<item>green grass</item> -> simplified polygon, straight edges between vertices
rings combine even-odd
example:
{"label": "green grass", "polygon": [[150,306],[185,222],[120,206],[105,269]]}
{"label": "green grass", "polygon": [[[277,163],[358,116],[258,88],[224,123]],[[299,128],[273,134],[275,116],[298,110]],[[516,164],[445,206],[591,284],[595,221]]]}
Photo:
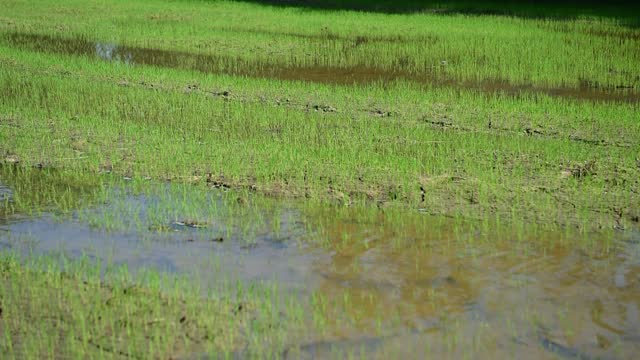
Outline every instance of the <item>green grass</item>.
{"label": "green grass", "polygon": [[405,13],[420,12],[486,14],[494,14],[533,18],[557,18],[564,19],[582,16],[609,17],[628,20],[632,24],[636,24],[638,20],[634,18],[640,9],[636,5],[617,0],[603,4],[598,1],[589,0],[575,1],[569,0],[553,1],[545,0],[531,1],[491,0],[479,1],[457,0],[407,0],[403,1],[383,0],[283,0],[243,0],[246,2],[267,4],[288,7],[298,7],[316,9],[349,10],[367,11],[389,13]]}
{"label": "green grass", "polygon": [[[175,243],[201,241],[208,243],[221,237],[220,242],[239,242],[244,246],[256,245],[256,238],[267,236],[272,241],[284,241],[287,246],[312,245],[327,250],[363,251],[369,247],[368,241],[361,241],[369,233],[378,233],[390,241],[387,245],[399,250],[414,249],[418,252],[427,249],[440,251],[450,245],[461,246],[497,246],[504,241],[532,242],[536,248],[552,247],[556,244],[570,245],[591,252],[608,252],[611,245],[612,232],[601,230],[597,233],[581,232],[568,227],[559,233],[556,223],[540,224],[514,220],[502,225],[499,217],[490,216],[474,221],[460,215],[452,217],[430,216],[421,211],[409,212],[402,202],[390,202],[382,210],[366,201],[354,201],[348,206],[339,203],[327,204],[325,199],[308,199],[304,201],[285,201],[262,196],[245,191],[230,191],[214,190],[197,183],[176,183],[172,184],[139,178],[128,180],[112,174],[81,173],[74,169],[36,168],[4,165],[0,169],[0,182],[12,190],[0,205],[0,214],[6,219],[34,216],[51,217],[60,222],[81,222],[107,237],[111,234],[124,232],[135,233],[143,246],[150,238],[166,239]],[[188,229],[188,224],[195,224],[197,231],[178,231]],[[343,229],[343,223],[352,223],[348,230]]]}
{"label": "green grass", "polygon": [[[506,269],[534,254],[544,260],[548,253],[578,248],[613,257],[619,230],[637,229],[640,213],[640,34],[632,11],[622,16],[613,6],[574,12],[552,4],[542,10],[514,4],[496,10],[495,2],[437,4],[445,12],[384,13],[391,2],[378,2],[381,12],[327,11],[226,1],[4,1],[0,21],[0,162],[0,180],[13,190],[0,206],[0,218],[52,214],[63,221],[72,217],[101,231],[127,231],[140,235],[140,244],[177,222],[192,221],[208,225],[200,233],[253,243],[258,235],[283,233],[283,209],[292,206],[306,235],[296,240],[333,258],[319,291],[308,298],[285,297],[275,284],[225,284],[205,293],[194,278],[180,279],[153,271],[134,275],[114,265],[46,256],[20,257],[4,250],[0,256],[0,352],[11,358],[68,357],[72,358],[175,357],[204,353],[226,356],[281,357],[286,352],[304,354],[336,345],[339,351],[368,344],[357,339],[364,335],[409,349],[413,337],[428,353],[468,355],[506,348],[499,334],[530,339],[529,349],[546,352],[528,333],[538,322],[559,323],[569,339],[573,325],[565,310],[557,319],[536,304],[517,304],[518,314],[490,321],[476,331],[459,322],[468,305],[457,291],[475,296],[476,287],[466,284],[468,257],[493,253]],[[405,282],[391,288],[402,292],[400,301],[384,290],[385,279],[366,279],[371,253],[389,261],[383,264]],[[137,64],[101,61],[92,55],[96,43],[121,45],[123,50],[148,57]],[[450,287],[433,262],[441,255],[452,269],[460,268],[457,287]],[[435,319],[436,333],[399,334],[398,330],[419,331],[423,319]],[[127,203],[128,195],[154,198],[144,209]],[[210,187],[233,188],[214,198]],[[355,0],[332,7],[359,7],[363,2]],[[291,203],[271,200],[298,198]]]}
{"label": "green grass", "polygon": [[527,19],[499,16],[418,14],[394,15],[348,12],[310,12],[294,8],[276,8],[223,1],[205,2],[161,2],[153,1],[72,3],[13,1],[6,4],[0,23],[0,30],[53,34],[68,38],[79,34],[96,40],[127,45],[216,55],[234,62],[246,62],[248,67],[263,67],[273,63],[288,67],[320,66],[334,68],[369,67],[381,70],[463,81],[496,80],[547,87],[567,86],[576,88],[582,85],[606,87],[638,86],[638,63],[640,58],[638,30],[621,26],[616,19],[587,16],[569,20]]}
{"label": "green grass", "polygon": [[[617,234],[588,234],[520,222],[504,226],[489,217],[475,222],[462,218],[431,217],[391,204],[382,211],[358,202],[349,206],[331,206],[313,201],[283,202],[235,191],[212,191],[204,186],[183,183],[170,185],[140,178],[125,180],[111,174],[81,173],[72,169],[34,168],[4,165],[0,170],[0,181],[12,188],[10,200],[0,206],[3,220],[26,214],[47,216],[60,214],[55,218],[74,227],[88,223],[96,228],[96,240],[88,236],[84,249],[91,249],[93,243],[122,232],[134,235],[132,243],[120,249],[101,251],[76,260],[50,253],[44,256],[29,254],[22,258],[7,250],[0,251],[0,334],[0,349],[11,358],[71,357],[76,358],[149,357],[184,357],[202,353],[233,357],[278,358],[294,354],[341,357],[368,354],[386,357],[422,350],[425,343],[429,344],[428,354],[435,358],[454,353],[470,357],[501,345],[501,352],[519,345],[509,339],[514,336],[534,343],[526,349],[544,352],[530,332],[540,323],[569,331],[581,328],[566,317],[584,313],[582,308],[564,310],[558,326],[547,309],[548,301],[517,305],[515,314],[507,308],[491,311],[501,315],[486,322],[466,318],[468,302],[480,293],[510,290],[520,294],[519,286],[532,286],[527,278],[513,277],[509,269],[530,263],[535,278],[551,279],[560,258],[571,263],[570,270],[591,265],[584,257],[593,255],[602,261],[605,273],[619,268],[619,254],[628,254],[623,243],[609,241]],[[284,293],[278,283],[228,282],[225,273],[237,268],[220,268],[214,259],[222,244],[210,243],[207,233],[231,229],[232,235],[225,234],[224,246],[251,241],[252,233],[268,234],[270,241],[279,241],[279,231],[283,230],[287,248],[300,241],[300,250],[318,262],[316,270],[322,274],[320,282],[308,286],[309,296]],[[169,224],[189,217],[210,226],[196,231],[206,237],[187,243],[181,233],[173,232],[167,236],[171,248],[186,255],[199,240],[211,245],[211,259],[197,260],[179,277],[150,270],[132,270],[112,265],[117,252],[145,252],[149,234],[153,242],[163,238],[152,225]],[[29,237],[28,233],[3,236],[2,245],[28,249],[29,241],[48,241]],[[496,270],[502,286],[482,285],[486,275],[496,276]],[[278,229],[284,211],[292,215],[285,230]],[[304,228],[302,236],[292,236],[291,222]],[[540,281],[541,287],[565,288],[553,281]],[[629,340],[621,338],[624,353],[631,351]],[[512,323],[512,330],[501,332],[503,320]],[[246,253],[246,262],[263,253],[258,248],[253,256]],[[136,196],[144,197],[143,203],[129,201]],[[610,275],[596,277],[609,284]],[[244,253],[232,253],[242,263]]]}
{"label": "green grass", "polygon": [[[638,191],[640,139],[637,102],[591,101],[563,96],[569,91],[596,96],[604,88],[637,84],[639,58],[638,31],[607,17],[587,16],[565,19],[426,13],[395,15],[342,11],[325,12],[228,2],[117,2],[64,3],[11,1],[6,7],[0,26],[5,35],[0,43],[0,140],[0,150],[8,160],[78,171],[106,172],[135,177],[233,186],[270,195],[330,200],[345,204],[367,201],[383,208],[391,202],[432,214],[481,219],[487,215],[517,221],[575,226],[585,229],[637,227],[640,200]],[[149,49],[162,49],[176,56],[170,67],[138,66],[105,62],[55,50],[72,40],[114,42]],[[351,85],[312,83],[269,78],[269,71],[308,71],[318,67],[324,71],[364,68],[391,79]],[[207,73],[191,59],[215,59],[212,70],[234,73],[259,73],[261,78]],[[49,35],[46,44],[13,44],[10,33]],[[637,100],[636,89],[614,91]],[[496,81],[503,86],[494,92],[485,87]],[[211,58],[191,57],[199,53]]]}
{"label": "green grass", "polygon": [[0,286],[2,315],[0,319],[0,349],[6,359],[67,358],[162,358],[188,356],[203,354],[223,358],[240,354],[256,354],[276,356],[279,351],[294,338],[293,333],[303,320],[294,316],[295,303],[290,303],[286,310],[290,311],[289,316],[277,312],[278,296],[267,287],[253,286],[246,288],[229,286],[203,297],[202,292],[189,281],[149,270],[133,278],[125,267],[105,266],[86,260],[71,261],[50,256],[32,257],[26,262],[9,253],[0,254]]}
{"label": "green grass", "polygon": [[18,215],[36,216],[49,211],[67,215],[74,210],[99,204],[105,200],[107,195],[105,184],[101,179],[93,175],[89,176],[81,173],[69,171],[46,170],[16,167],[11,165],[0,165],[0,182],[11,190],[11,196],[2,198],[0,202],[0,217],[7,218]]}
{"label": "green grass", "polygon": [[[345,203],[366,200],[380,204],[399,202],[431,213],[480,218],[488,215],[593,228],[633,225],[638,211],[638,136],[637,105],[563,100],[540,94],[522,97],[496,96],[434,88],[427,92],[409,83],[398,83],[384,89],[377,86],[356,87],[306,84],[213,75],[200,75],[185,71],[128,66],[0,48],[3,119],[0,135],[5,156],[16,156],[24,163],[95,172],[108,171],[127,176],[219,183],[274,195],[332,199]],[[228,90],[231,96],[210,96]],[[184,90],[195,83],[199,91]],[[323,112],[325,106],[336,112]]]}

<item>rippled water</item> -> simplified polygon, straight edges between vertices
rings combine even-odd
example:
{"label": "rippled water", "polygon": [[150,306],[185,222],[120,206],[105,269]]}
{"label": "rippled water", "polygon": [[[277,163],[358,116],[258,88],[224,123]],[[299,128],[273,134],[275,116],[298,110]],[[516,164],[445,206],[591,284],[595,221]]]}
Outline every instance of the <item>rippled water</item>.
{"label": "rippled water", "polygon": [[[417,220],[400,224],[381,215],[363,217],[355,210],[328,207],[313,210],[295,203],[282,203],[262,208],[250,197],[247,204],[227,201],[229,194],[218,190],[197,190],[195,206],[184,205],[188,188],[163,185],[143,194],[121,188],[112,190],[110,199],[61,215],[52,209],[29,215],[18,213],[0,216],[0,243],[3,248],[85,255],[118,264],[127,264],[131,270],[146,267],[187,274],[207,288],[223,281],[268,281],[302,298],[320,293],[327,302],[327,314],[336,318],[324,334],[310,334],[308,343],[296,344],[282,354],[286,358],[324,358],[336,356],[336,351],[372,358],[407,357],[461,358],[549,358],[614,359],[632,358],[640,349],[640,233],[620,233],[606,246],[583,247],[563,233],[541,233],[540,238],[522,237],[495,227],[464,227],[442,219],[417,216]],[[0,184],[0,193],[18,198],[25,195]]]}

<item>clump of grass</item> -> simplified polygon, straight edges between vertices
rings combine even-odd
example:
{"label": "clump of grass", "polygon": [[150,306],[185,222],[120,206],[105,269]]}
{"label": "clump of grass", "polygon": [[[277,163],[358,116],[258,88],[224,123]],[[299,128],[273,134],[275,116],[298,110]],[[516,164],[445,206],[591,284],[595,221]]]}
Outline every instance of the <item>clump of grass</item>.
{"label": "clump of grass", "polygon": [[13,164],[0,164],[0,182],[11,190],[11,196],[5,198],[0,203],[0,216],[6,217],[16,214],[37,214],[47,211],[51,211],[56,213],[67,214],[76,209],[98,203],[104,200],[105,196],[104,183],[95,175],[84,174],[73,171],[69,173],[63,169],[45,169],[24,167]]}
{"label": "clump of grass", "polygon": [[[253,191],[279,197],[317,198],[349,206],[363,201],[383,208],[393,203],[431,214],[480,219],[490,216],[589,229],[632,228],[638,224],[636,151],[639,146],[638,103],[568,100],[564,90],[595,92],[637,82],[637,31],[603,18],[548,20],[504,17],[421,14],[394,16],[350,12],[312,13],[226,2],[158,4],[154,3],[116,4],[104,12],[123,23],[114,35],[112,25],[85,6],[53,8],[46,1],[33,10],[15,2],[7,9],[12,25],[2,21],[0,129],[0,155],[12,162],[136,178],[150,178]],[[124,61],[104,62],[93,59],[41,52],[80,39],[83,51],[93,51],[92,42],[114,36],[132,53],[166,60],[165,65],[151,60],[137,65]],[[408,76],[364,83],[314,84],[295,82],[323,71],[348,76],[367,75],[370,69],[376,74],[403,73]],[[246,75],[240,67],[255,68],[268,78],[258,79],[202,73],[193,60],[221,57],[228,73]],[[579,164],[597,164],[597,170],[566,176]],[[32,18],[40,12],[51,16],[35,30]],[[230,14],[212,26],[208,15],[222,11]],[[291,81],[267,73],[284,68]],[[409,78],[430,77],[434,84],[417,84]],[[31,34],[34,44],[23,44],[15,38]],[[86,14],[86,23],[68,21]],[[633,95],[633,89],[611,91]],[[479,29],[492,28],[491,37]],[[484,91],[487,84],[497,91]]]}
{"label": "clump of grass", "polygon": [[[80,260],[61,262],[50,256],[30,258],[25,262],[20,261],[14,254],[3,252],[0,256],[0,290],[2,294],[0,326],[3,335],[0,341],[0,349],[7,358],[69,357],[76,358],[111,358],[128,357],[139,358],[158,357],[163,358],[207,355],[215,357],[236,356],[240,354],[279,352],[285,341],[294,339],[283,335],[299,324],[294,318],[284,319],[282,314],[274,310],[279,306],[276,292],[256,286],[231,288],[218,288],[216,292],[204,297],[198,288],[187,281],[150,270],[133,278],[124,267],[106,267]],[[290,304],[289,309],[295,309],[296,304]]]}
{"label": "clump of grass", "polygon": [[[27,75],[16,77],[10,72],[5,74],[8,97],[2,107],[7,114],[19,114],[21,126],[0,128],[7,140],[1,147],[20,157],[25,164],[46,164],[71,170],[99,173],[105,169],[125,177],[151,178],[238,188],[276,196],[322,198],[348,205],[362,201],[381,204],[397,202],[435,214],[460,215],[479,219],[487,212],[505,217],[515,215],[534,221],[576,226],[611,228],[619,217],[626,227],[633,226],[638,203],[624,199],[638,172],[632,150],[638,147],[636,125],[632,123],[633,105],[590,105],[592,114],[600,119],[589,136],[610,139],[598,144],[573,140],[570,135],[582,120],[580,116],[558,113],[544,126],[556,129],[553,133],[538,135],[519,129],[520,125],[497,126],[508,121],[505,115],[491,119],[491,129],[460,113],[459,125],[449,128],[432,119],[441,115],[435,113],[416,119],[409,114],[390,121],[362,113],[329,115],[279,107],[269,107],[269,116],[262,115],[263,105],[229,101],[213,102],[205,96],[191,96],[180,93],[149,92],[143,89],[124,89],[114,84],[91,84],[70,80]],[[579,178],[562,176],[571,163],[598,163],[598,173],[589,172]],[[533,107],[529,100],[496,100],[495,106],[510,108],[520,102]],[[624,144],[613,143],[619,125],[630,129]],[[43,107],[49,110],[56,127],[45,132]],[[57,94],[73,94],[54,98],[40,97],[36,107],[32,99],[42,91]],[[621,116],[619,124],[608,124],[604,121],[611,112]],[[48,145],[46,153],[34,144],[44,140]],[[83,148],[78,151],[74,138],[84,140]],[[572,115],[573,123],[558,121]],[[565,103],[559,102],[554,105],[559,109]],[[613,209],[622,208],[621,216]]]}
{"label": "clump of grass", "polygon": [[[36,7],[15,3],[7,8],[4,15],[8,20],[0,24],[0,29],[61,36],[66,39],[77,37],[94,40],[103,44],[117,44],[208,56],[218,60],[210,62],[197,57],[183,63],[174,56],[161,56],[157,51],[151,55],[168,58],[167,62],[184,67],[226,71],[232,73],[268,72],[278,73],[277,68],[285,68],[292,74],[297,69],[331,69],[335,72],[348,68],[353,75],[364,68],[369,75],[377,73],[405,73],[405,78],[470,82],[484,81],[545,87],[596,88],[637,88],[638,30],[625,25],[620,17],[603,17],[591,12],[579,16],[550,20],[543,17],[518,17],[491,15],[438,14],[426,12],[393,16],[359,12],[303,12],[290,8],[282,9],[230,2],[182,2],[160,5],[155,2],[138,2],[131,4],[107,3],[93,7],[81,2],[70,3],[63,7],[54,2],[42,2]],[[488,4],[489,8],[504,10],[504,6]],[[625,6],[624,18],[634,18]],[[92,49],[91,42],[86,46],[79,46],[81,50]],[[119,25],[115,30],[110,19],[116,19]],[[57,49],[68,48],[77,50],[77,46],[61,46]],[[82,16],[84,22],[73,22],[78,16]],[[42,13],[42,20],[34,21]],[[483,7],[474,3],[473,8]]]}
{"label": "clump of grass", "polygon": [[[76,261],[51,256],[21,260],[5,251],[0,258],[0,287],[3,311],[10,309],[10,317],[0,317],[0,329],[9,318],[11,331],[0,347],[15,358],[49,356],[93,357],[144,356],[149,353],[159,357],[205,355],[247,357],[281,357],[314,354],[378,354],[391,356],[418,349],[427,340],[435,350],[450,354],[462,351],[477,354],[495,345],[509,350],[520,345],[510,341],[503,343],[502,320],[517,321],[512,330],[523,341],[531,341],[529,318],[519,319],[521,306],[500,308],[501,317],[493,317],[480,299],[494,299],[494,293],[523,294],[521,290],[545,278],[557,268],[552,265],[567,260],[581,268],[588,249],[600,259],[615,259],[618,253],[607,247],[608,236],[554,231],[533,224],[519,223],[500,224],[500,218],[472,222],[460,217],[452,219],[407,212],[405,208],[388,206],[382,210],[363,204],[327,206],[326,202],[291,202],[291,209],[265,207],[267,213],[260,217],[253,216],[272,201],[253,195],[214,191],[188,184],[167,185],[145,180],[128,180],[129,187],[105,191],[110,194],[103,213],[95,215],[96,224],[108,223],[108,229],[130,229],[127,222],[138,216],[145,225],[145,205],[157,212],[152,219],[173,219],[172,207],[191,214],[211,213],[212,218],[242,234],[244,223],[255,222],[258,229],[289,236],[293,232],[287,228],[293,221],[306,227],[306,232],[297,237],[304,257],[313,256],[318,283],[308,288],[309,295],[288,296],[280,284],[221,280],[223,269],[198,266],[196,273],[180,279],[153,271],[128,272],[127,268],[92,262],[87,259]],[[125,199],[134,195],[144,199],[144,206],[130,206]],[[486,276],[497,277],[499,286],[482,285]],[[40,169],[27,169],[43,179],[48,173]],[[545,301],[532,300],[531,308],[549,305]],[[620,265],[612,261],[604,271],[614,270]],[[32,325],[44,318],[40,330]],[[24,242],[30,239],[15,237],[14,242]],[[199,284],[215,284],[206,289]],[[566,321],[558,326],[572,327]],[[239,196],[249,199],[238,203]],[[624,340],[624,352],[630,343]],[[553,285],[545,281],[544,289]],[[517,295],[512,301],[522,301]]]}

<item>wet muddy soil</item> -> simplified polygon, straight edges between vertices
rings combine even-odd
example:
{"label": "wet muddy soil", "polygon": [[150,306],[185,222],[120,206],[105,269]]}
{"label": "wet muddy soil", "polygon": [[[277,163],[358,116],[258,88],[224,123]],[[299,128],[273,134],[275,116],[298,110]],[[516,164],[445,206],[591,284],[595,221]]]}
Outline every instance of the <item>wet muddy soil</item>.
{"label": "wet muddy soil", "polygon": [[640,95],[635,89],[622,85],[604,88],[584,80],[578,88],[564,87],[551,88],[524,84],[513,84],[505,80],[493,79],[474,81],[469,80],[461,81],[432,74],[410,72],[402,69],[388,70],[366,66],[336,67],[319,66],[305,67],[289,67],[273,63],[256,62],[243,59],[214,55],[138,47],[124,46],[107,42],[96,42],[83,37],[67,38],[25,33],[7,33],[0,36],[0,41],[14,47],[38,51],[90,57],[108,61],[191,70],[207,73],[225,73],[235,75],[286,80],[348,85],[357,84],[387,83],[400,80],[433,86],[475,90],[484,93],[518,96],[540,93],[555,97],[578,99],[591,101],[640,102]]}

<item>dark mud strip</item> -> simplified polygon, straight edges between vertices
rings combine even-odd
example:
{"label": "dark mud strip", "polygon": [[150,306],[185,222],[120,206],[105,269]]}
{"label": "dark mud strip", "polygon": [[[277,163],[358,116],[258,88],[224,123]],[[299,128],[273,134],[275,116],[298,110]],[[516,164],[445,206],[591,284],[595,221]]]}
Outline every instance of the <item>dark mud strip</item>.
{"label": "dark mud strip", "polygon": [[283,359],[295,359],[304,354],[319,359],[328,357],[332,355],[342,354],[342,356],[351,355],[357,358],[365,357],[369,354],[373,354],[382,349],[385,342],[390,337],[364,337],[358,339],[331,341],[319,341],[287,349],[281,354]]}
{"label": "dark mud strip", "polygon": [[591,354],[576,348],[563,345],[554,341],[548,337],[543,329],[538,329],[536,336],[538,344],[548,352],[553,354],[557,357],[563,359],[586,360],[613,360],[617,358],[608,355],[604,357]]}
{"label": "dark mud strip", "polygon": [[370,43],[435,43],[439,41],[439,37],[426,35],[411,36],[393,35],[384,36],[380,35],[363,35],[347,36],[334,33],[327,29],[315,34],[308,34],[292,32],[268,30],[250,29],[228,27],[219,29],[233,33],[243,34],[262,35],[278,37],[289,37],[301,39],[315,40],[336,41],[352,42],[355,47],[365,44]]}
{"label": "dark mud strip", "polygon": [[[319,341],[287,348],[278,354],[276,358],[283,359],[324,359],[335,358],[336,356],[347,357],[347,354],[356,358],[364,358],[381,350],[388,337],[363,337],[363,338],[343,340],[327,341]],[[246,351],[241,350],[230,354],[229,358],[234,359],[246,359],[255,357],[257,355]],[[212,358],[211,354],[200,354],[185,358],[185,360],[208,359]]]}
{"label": "dark mud strip", "polygon": [[571,348],[557,343],[544,336],[539,336],[538,340],[540,344],[544,349],[553,354],[563,359],[589,360],[593,360],[597,358],[591,356],[576,349]]}
{"label": "dark mud strip", "polygon": [[592,37],[598,37],[605,38],[608,40],[616,42],[633,41],[640,41],[640,32],[635,28],[613,31],[615,30],[599,29],[589,28],[577,30],[573,27],[568,25],[558,25],[550,28],[548,24],[541,24],[536,27],[548,31],[553,31],[557,33],[568,34],[575,35],[576,32]]}
{"label": "dark mud strip", "polygon": [[[283,31],[252,29],[248,29],[228,27],[218,29],[220,30],[240,34],[246,34],[261,35],[279,37],[287,37],[312,40],[338,41],[353,42],[355,47],[369,43],[427,43],[434,44],[441,40],[439,37],[432,35],[415,35],[411,36],[395,35],[390,35],[386,36],[380,35],[363,35],[347,36],[335,33],[327,29],[322,29],[320,33],[308,33],[310,34]],[[617,31],[594,29],[581,30],[585,35],[609,38],[613,40],[622,41],[636,41],[640,40],[640,32],[632,30]],[[564,33],[570,33],[576,30],[568,26],[565,28],[555,30]],[[540,25],[541,30],[548,27]]]}
{"label": "dark mud strip", "polygon": [[514,85],[505,80],[460,81],[443,78],[434,74],[424,73],[412,73],[402,69],[390,70],[364,66],[356,66],[340,68],[323,66],[303,67],[288,67],[278,64],[250,61],[243,59],[231,57],[147,48],[122,46],[108,43],[97,43],[84,37],[66,38],[43,35],[20,33],[7,33],[0,37],[0,41],[14,47],[36,51],[85,56],[111,61],[199,71],[205,73],[222,73],[251,77],[345,85],[381,83],[387,83],[402,80],[434,86],[457,88],[463,90],[475,90],[483,93],[508,95],[517,97],[537,93],[557,97],[594,101],[640,103],[640,93],[628,89],[594,88],[587,84],[577,88],[547,88],[530,85]]}
{"label": "dark mud strip", "polygon": [[640,41],[640,32],[634,31],[627,31],[617,32],[602,30],[588,29],[584,31],[586,35],[595,36],[610,38],[616,40],[621,40]]}

